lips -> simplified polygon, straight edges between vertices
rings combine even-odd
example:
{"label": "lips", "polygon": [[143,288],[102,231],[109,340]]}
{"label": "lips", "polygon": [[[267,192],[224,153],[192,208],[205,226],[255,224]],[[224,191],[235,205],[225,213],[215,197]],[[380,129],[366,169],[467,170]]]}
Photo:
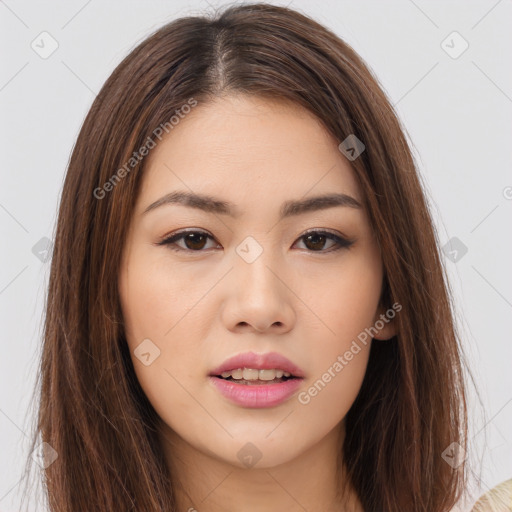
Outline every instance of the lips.
{"label": "lips", "polygon": [[236,355],[228,359],[210,372],[209,376],[219,376],[224,372],[235,370],[241,368],[256,369],[260,370],[271,369],[279,369],[290,373],[293,377],[300,378],[304,378],[304,372],[298,366],[282,355],[275,352],[271,352],[263,354],[259,354],[252,352],[248,352],[242,354]]}

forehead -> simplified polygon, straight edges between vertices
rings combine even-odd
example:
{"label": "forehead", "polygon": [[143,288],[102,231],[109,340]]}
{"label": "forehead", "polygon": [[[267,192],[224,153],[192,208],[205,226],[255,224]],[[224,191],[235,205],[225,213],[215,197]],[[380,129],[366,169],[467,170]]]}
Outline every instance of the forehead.
{"label": "forehead", "polygon": [[278,201],[329,192],[346,193],[362,202],[359,186],[353,169],[338,149],[339,142],[330,134],[316,117],[301,106],[288,102],[245,96],[229,96],[206,103],[200,103],[184,116],[151,152],[147,161],[141,196],[147,200],[155,199],[163,194],[176,189],[207,193],[225,197],[236,203],[249,204],[253,201],[263,203],[274,198]]}

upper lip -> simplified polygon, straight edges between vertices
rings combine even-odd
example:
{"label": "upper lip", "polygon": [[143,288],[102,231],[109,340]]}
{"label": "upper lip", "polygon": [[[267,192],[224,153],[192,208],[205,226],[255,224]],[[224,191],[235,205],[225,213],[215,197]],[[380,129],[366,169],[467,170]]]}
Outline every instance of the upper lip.
{"label": "upper lip", "polygon": [[230,357],[219,366],[210,372],[210,376],[217,376],[226,371],[234,370],[239,368],[264,369],[280,369],[289,373],[295,377],[303,378],[304,374],[302,370],[288,359],[279,353],[271,352],[263,354],[259,354],[252,352],[247,352]]}

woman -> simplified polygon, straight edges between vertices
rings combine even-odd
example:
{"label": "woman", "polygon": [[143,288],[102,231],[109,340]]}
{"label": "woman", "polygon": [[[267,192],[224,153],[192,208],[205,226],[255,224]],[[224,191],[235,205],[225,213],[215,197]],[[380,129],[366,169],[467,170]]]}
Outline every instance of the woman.
{"label": "woman", "polygon": [[461,495],[465,483],[467,419],[461,355],[437,239],[415,164],[399,121],[377,81],[355,52],[329,30],[294,10],[262,4],[232,6],[214,18],[190,17],[170,22],[134,49],[112,73],[92,105],[72,154],[62,194],[51,271],[41,369],[41,390],[37,432],[54,453],[45,459],[45,489],[50,510],[225,511],[230,510],[413,511],[448,512]]}

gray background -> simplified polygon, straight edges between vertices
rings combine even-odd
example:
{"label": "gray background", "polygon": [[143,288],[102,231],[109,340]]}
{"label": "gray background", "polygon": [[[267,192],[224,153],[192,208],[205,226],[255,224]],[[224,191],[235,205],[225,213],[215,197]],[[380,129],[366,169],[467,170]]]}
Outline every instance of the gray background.
{"label": "gray background", "polygon": [[[445,259],[453,289],[464,347],[479,387],[483,408],[471,393],[471,437],[476,450],[470,454],[474,471],[483,481],[470,489],[474,496],[512,476],[512,354],[510,328],[512,298],[510,217],[512,206],[511,145],[512,137],[512,74],[510,66],[512,47],[512,4],[511,0],[430,2],[417,0],[377,1],[293,1],[291,6],[311,15],[347,41],[368,62],[397,109],[412,143],[431,203],[442,246],[450,242]],[[0,67],[1,145],[0,223],[2,238],[0,274],[1,345],[0,370],[0,512],[17,511],[20,473],[28,444],[28,408],[38,364],[42,312],[49,268],[43,252],[52,236],[62,182],[70,153],[84,117],[101,86],[122,58],[150,32],[176,17],[212,9],[206,1],[111,1],[85,0],[38,2],[0,1],[0,39],[3,63]],[[51,38],[39,35],[46,30],[58,44],[58,49],[45,59],[31,47],[50,49]],[[451,32],[457,31],[470,47],[454,59],[464,43]]]}

